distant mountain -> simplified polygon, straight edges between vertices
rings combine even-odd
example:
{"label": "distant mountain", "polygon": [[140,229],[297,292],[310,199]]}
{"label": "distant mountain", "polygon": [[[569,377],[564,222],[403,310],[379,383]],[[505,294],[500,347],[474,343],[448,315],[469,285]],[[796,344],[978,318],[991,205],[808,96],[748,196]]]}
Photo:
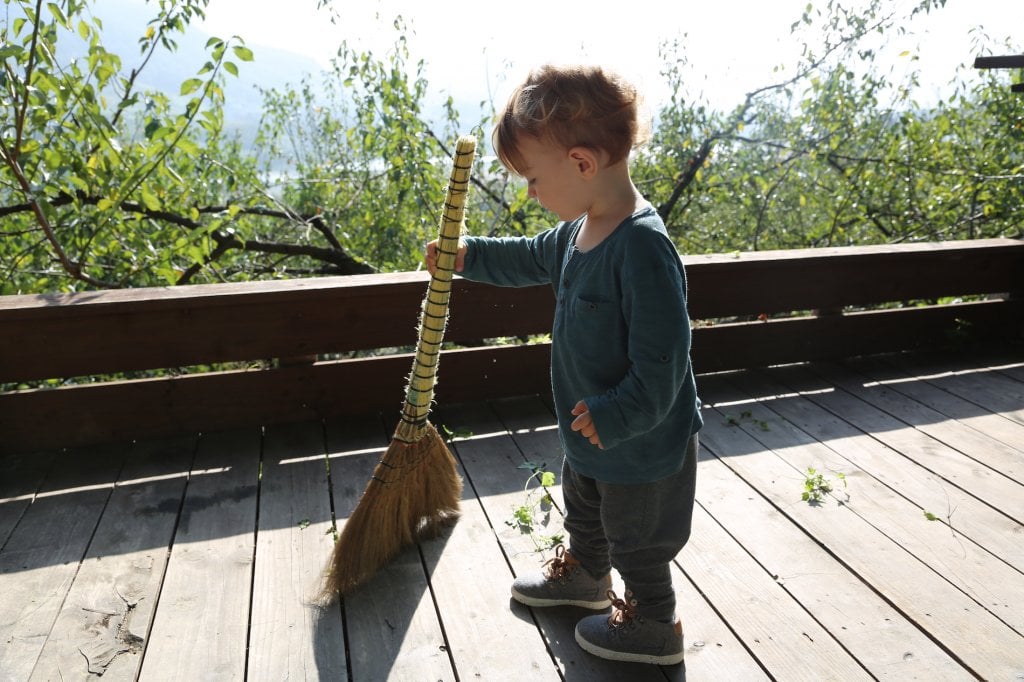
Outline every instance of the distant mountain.
{"label": "distant mountain", "polygon": [[[228,134],[237,132],[247,144],[255,138],[264,102],[259,89],[280,89],[290,84],[297,85],[305,75],[313,75],[315,83],[324,69],[318,62],[304,55],[254,43],[245,43],[254,53],[254,62],[244,62],[234,59],[239,69],[239,77],[225,77],[225,127]],[[143,61],[138,40],[145,34],[148,24],[158,13],[155,1],[147,4],[139,0],[97,0],[90,5],[92,14],[103,22],[102,42],[107,50],[119,56],[122,61],[122,72],[126,75]],[[173,34],[178,47],[174,52],[159,48],[138,78],[137,88],[163,92],[173,99],[178,96],[182,82],[194,76],[210,57],[205,45],[211,36],[194,24],[183,34]],[[456,109],[464,114],[467,122],[474,123],[480,115],[480,103],[474,98],[459,93],[447,93],[444,88],[432,88],[424,102],[427,119],[435,122],[444,120],[444,101],[452,94]],[[87,47],[77,33],[61,35],[57,57],[62,63],[85,54]]]}
{"label": "distant mountain", "polygon": [[[239,77],[227,76],[225,80],[225,125],[229,132],[238,131],[244,140],[251,141],[257,129],[262,108],[262,97],[258,89],[280,88],[288,84],[297,84],[305,74],[318,74],[324,69],[315,61],[305,56],[274,48],[252,44],[246,44],[254,53],[254,62],[244,62],[234,59],[239,68]],[[120,56],[124,73],[141,64],[142,57],[138,41],[145,33],[149,21],[159,12],[154,6],[130,0],[98,0],[92,7],[92,12],[103,22],[102,43],[107,50]],[[210,56],[205,45],[211,36],[193,25],[183,34],[174,34],[179,49],[173,53],[159,48],[139,77],[138,88],[163,92],[172,98],[178,95],[182,81],[194,76]],[[65,61],[85,52],[85,44],[76,37],[62,38],[59,58]],[[231,36],[217,36],[226,40]]]}

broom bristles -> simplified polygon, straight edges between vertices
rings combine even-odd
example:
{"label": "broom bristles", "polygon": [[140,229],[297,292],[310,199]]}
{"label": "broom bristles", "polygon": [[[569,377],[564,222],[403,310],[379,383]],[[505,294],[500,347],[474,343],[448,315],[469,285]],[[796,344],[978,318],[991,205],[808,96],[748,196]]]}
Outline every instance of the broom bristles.
{"label": "broom bristles", "polygon": [[401,549],[420,538],[436,534],[458,516],[462,489],[462,480],[457,471],[455,459],[436,429],[428,421],[425,436],[410,444],[394,438],[378,464],[359,502],[347,521],[334,547],[320,600],[327,603],[338,594],[345,594],[365,582],[399,553]]}

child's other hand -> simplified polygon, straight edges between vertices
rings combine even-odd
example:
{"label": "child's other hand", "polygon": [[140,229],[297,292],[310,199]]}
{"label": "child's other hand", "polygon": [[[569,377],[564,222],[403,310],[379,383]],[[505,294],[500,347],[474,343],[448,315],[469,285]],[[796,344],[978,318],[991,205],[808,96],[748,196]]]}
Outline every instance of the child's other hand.
{"label": "child's other hand", "polygon": [[[428,271],[431,275],[435,274],[437,267],[438,245],[438,239],[428,243],[425,248],[425,264]],[[464,268],[465,255],[467,250],[466,244],[460,238],[455,263],[455,272],[462,272]]]}
{"label": "child's other hand", "polygon": [[571,423],[571,429],[578,432],[599,448],[603,450],[603,446],[597,432],[590,413],[584,401],[580,400],[572,410],[572,414],[577,418]]}

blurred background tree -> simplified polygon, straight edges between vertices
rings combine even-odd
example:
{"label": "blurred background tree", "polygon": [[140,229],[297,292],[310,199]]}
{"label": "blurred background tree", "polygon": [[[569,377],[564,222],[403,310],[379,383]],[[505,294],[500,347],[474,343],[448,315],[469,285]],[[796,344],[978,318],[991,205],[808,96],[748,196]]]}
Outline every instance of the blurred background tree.
{"label": "blurred background tree", "polygon": [[[210,0],[160,0],[132,56],[104,49],[101,8],[82,1],[5,0],[5,21],[0,28],[0,292],[9,294],[417,269],[424,242],[433,237],[451,149],[457,136],[472,131],[481,137],[467,229],[481,235],[535,234],[554,220],[526,196],[525,184],[505,174],[487,149],[493,103],[483,101],[477,113],[458,111],[450,98],[438,123],[427,113],[425,63],[410,60],[405,20],[394,19],[394,44],[380,55],[342,44],[328,69],[281,87],[263,88],[259,131],[248,141],[224,128],[225,83],[247,68],[254,55],[241,38],[210,38],[194,73],[170,89],[142,88],[140,77],[156,54],[176,50]],[[779,70],[778,80],[751,91],[731,111],[716,110],[687,90],[687,57],[681,40],[662,46],[662,76],[672,95],[654,114],[653,139],[634,158],[634,179],[662,215],[682,253],[698,253],[1024,235],[1024,97],[1010,91],[1007,72],[990,72],[935,104],[920,104],[914,69],[898,79],[880,70],[874,44],[899,31],[918,12],[941,12],[946,0],[922,0],[898,15],[882,0],[850,10],[834,0],[810,5],[792,26],[792,38],[805,46],[798,63]],[[1022,51],[978,35],[977,50]],[[317,0],[333,21],[342,21],[341,10],[327,0]]]}

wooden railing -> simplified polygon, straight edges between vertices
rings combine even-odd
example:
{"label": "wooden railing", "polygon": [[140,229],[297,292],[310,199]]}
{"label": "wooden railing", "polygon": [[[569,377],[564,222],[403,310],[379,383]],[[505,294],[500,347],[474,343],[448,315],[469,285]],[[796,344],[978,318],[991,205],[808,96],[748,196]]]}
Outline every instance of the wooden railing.
{"label": "wooden railing", "polygon": [[[317,418],[400,407],[412,356],[392,350],[412,345],[427,277],[423,272],[328,278],[8,297],[0,297],[0,383],[9,389],[0,393],[0,453]],[[895,351],[968,340],[1021,342],[1024,321],[1024,240],[993,240],[783,251],[684,257],[689,281],[689,309],[694,322],[693,365],[700,373],[755,366]],[[549,287],[506,289],[456,280],[446,341],[455,345],[442,356],[436,399],[455,402],[549,392],[549,344],[492,345],[492,339],[549,333],[554,301]],[[102,380],[98,377],[148,370],[171,370],[155,378]],[[200,372],[196,367],[222,363],[252,363],[252,367]],[[976,300],[933,305],[920,303],[965,296]],[[48,381],[53,386],[18,388],[22,383]]]}

